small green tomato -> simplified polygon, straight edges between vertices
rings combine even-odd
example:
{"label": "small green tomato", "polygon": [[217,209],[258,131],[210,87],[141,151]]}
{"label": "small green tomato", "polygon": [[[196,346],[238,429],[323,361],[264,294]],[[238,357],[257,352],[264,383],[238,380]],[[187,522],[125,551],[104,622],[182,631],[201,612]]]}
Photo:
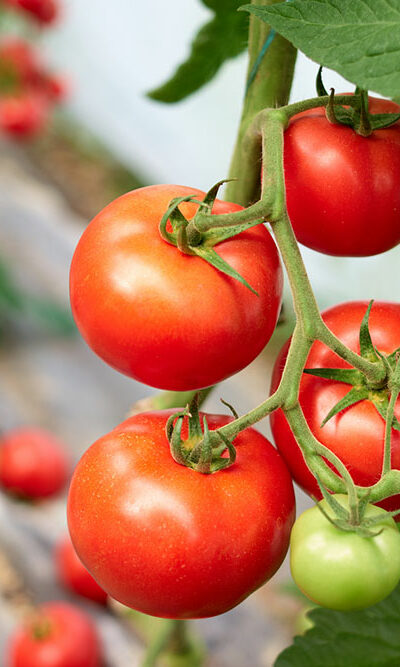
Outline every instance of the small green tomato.
{"label": "small green tomato", "polygon": [[[400,580],[400,534],[392,517],[382,508],[369,504],[366,509],[365,518],[381,515],[381,520],[370,529],[377,535],[370,537],[363,537],[356,533],[341,530],[329,522],[317,505],[301,514],[293,526],[290,543],[291,548],[290,565],[294,580],[303,593],[314,602],[324,607],[341,611],[363,609],[380,601],[391,593]],[[344,507],[348,507],[347,496],[338,494],[334,496]],[[324,499],[319,503],[330,516],[334,514]]]}

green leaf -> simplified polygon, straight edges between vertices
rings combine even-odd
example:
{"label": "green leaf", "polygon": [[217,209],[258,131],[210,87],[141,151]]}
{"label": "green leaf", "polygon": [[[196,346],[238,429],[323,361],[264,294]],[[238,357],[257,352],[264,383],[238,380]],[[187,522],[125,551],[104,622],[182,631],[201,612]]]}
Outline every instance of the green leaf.
{"label": "green leaf", "polygon": [[333,69],[347,79],[363,89],[372,90],[388,97],[400,95],[400,3],[396,0],[294,0],[265,7],[245,5],[242,9],[254,14],[273,28],[309,57],[321,65]]}
{"label": "green leaf", "polygon": [[307,614],[315,625],[302,636],[295,637],[293,645],[283,651],[274,663],[274,667],[396,667],[400,664],[400,585],[392,594],[383,601],[367,609],[354,612],[337,612],[320,608],[313,609]]}
{"label": "green leaf", "polygon": [[193,40],[190,53],[186,61],[180,65],[174,74],[167,82],[148,93],[148,97],[161,102],[170,103],[178,102],[198,90],[212,79],[226,60],[236,57],[246,48],[248,36],[248,18],[245,14],[237,12],[238,7],[242,4],[241,0],[203,0],[203,3],[216,13],[213,19],[203,26]]}

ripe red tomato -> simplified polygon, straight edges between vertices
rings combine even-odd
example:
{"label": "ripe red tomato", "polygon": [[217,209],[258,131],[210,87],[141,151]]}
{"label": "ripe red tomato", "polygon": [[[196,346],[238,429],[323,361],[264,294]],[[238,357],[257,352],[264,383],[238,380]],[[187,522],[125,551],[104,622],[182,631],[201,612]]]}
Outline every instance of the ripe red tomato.
{"label": "ripe red tomato", "polygon": [[106,604],[107,598],[107,593],[100,587],[87,570],[82,563],[77,554],[68,535],[67,535],[59,541],[56,547],[55,555],[55,559],[58,576],[63,585],[70,590],[97,603]]}
{"label": "ripe red tomato", "polygon": [[0,130],[14,139],[24,140],[31,138],[40,132],[46,124],[48,119],[48,105],[43,97],[30,93],[22,93],[15,96],[7,96],[0,99]]}
{"label": "ripe red tomato", "polygon": [[[371,402],[365,399],[349,407],[333,417],[321,428],[321,423],[328,413],[351,388],[349,384],[304,374],[300,386],[299,401],[310,429],[317,438],[340,458],[349,470],[356,484],[367,486],[378,481],[382,467],[384,443],[385,422]],[[317,482],[309,470],[282,411],[278,410],[271,415],[271,426],[276,445],[284,458],[295,480],[308,494],[322,498]],[[400,304],[380,302],[373,302],[369,320],[371,337],[374,345],[380,352],[389,354],[400,346]],[[334,307],[323,313],[323,319],[336,336],[354,351],[360,352],[358,337],[360,325],[367,308],[368,302],[348,302]],[[348,364],[320,342],[314,342],[307,360],[305,368],[349,368]],[[271,390],[275,390],[279,384],[288,348],[286,343],[276,361],[273,374]],[[392,467],[400,470],[400,432],[392,428]],[[379,504],[388,509],[400,509],[400,496],[395,496]],[[396,404],[396,416],[400,420],[400,398]]]}
{"label": "ripe red tomato", "polygon": [[29,42],[20,38],[14,37],[6,37],[0,44],[0,75],[2,80],[8,77],[12,77],[16,84],[28,85],[35,81],[40,68],[36,58],[36,54]]}
{"label": "ripe red tomato", "polygon": [[71,604],[63,602],[51,602],[43,605],[37,610],[37,614],[15,632],[11,640],[9,648],[9,667],[101,667],[100,645],[98,637],[92,621],[89,616],[77,607]]}
{"label": "ripe red tomato", "polygon": [[[186,255],[163,240],[159,233],[159,223],[172,198],[193,194],[200,198],[205,194],[193,188],[171,185],[159,185],[139,189],[118,198],[97,215],[82,235],[72,261],[70,279],[71,304],[74,317],[81,333],[92,349],[104,360],[118,370],[142,382],[161,389],[184,390],[206,387],[226,378],[248,365],[265,346],[275,327],[281,302],[282,273],[276,247],[265,226],[259,225],[217,245],[215,250],[247,280],[257,292],[258,296],[236,280],[223,274],[199,257]],[[213,213],[224,213],[239,210],[240,206],[216,200]],[[194,216],[197,207],[194,203],[185,203],[180,208],[188,218]]]}
{"label": "ripe red tomato", "polygon": [[[250,428],[241,433],[234,441],[237,453],[236,463],[226,469],[206,476],[176,463],[171,456],[164,429],[171,410],[139,414],[125,421],[90,447],[79,462],[72,479],[68,501],[68,520],[71,537],[80,558],[101,586],[114,598],[126,605],[150,615],[171,618],[197,618],[217,615],[234,607],[271,577],[279,567],[287,551],[290,532],[294,520],[295,504],[291,478],[279,454],[261,434]],[[229,416],[207,415],[210,430],[230,422]]]}
{"label": "ripe red tomato", "polygon": [[3,434],[0,439],[0,484],[5,490],[24,497],[35,499],[48,497],[60,491],[64,486],[67,480],[69,465],[63,446],[55,436],[42,429],[30,427],[20,427]]}
{"label": "ripe red tomato", "polygon": [[33,18],[42,24],[49,24],[55,21],[59,13],[59,7],[56,0],[3,0],[5,4],[10,7],[18,9],[30,14],[32,18]]}
{"label": "ripe red tomato", "polygon": [[[326,119],[324,107],[303,112],[293,117],[285,133],[284,162],[288,213],[296,236],[300,243],[320,252],[340,256],[368,256],[383,252],[397,245],[400,241],[400,122],[396,123],[388,128],[374,131],[368,138],[361,137],[351,128],[337,124],[332,124]],[[372,113],[400,113],[400,107],[392,101],[370,98],[370,109]]]}

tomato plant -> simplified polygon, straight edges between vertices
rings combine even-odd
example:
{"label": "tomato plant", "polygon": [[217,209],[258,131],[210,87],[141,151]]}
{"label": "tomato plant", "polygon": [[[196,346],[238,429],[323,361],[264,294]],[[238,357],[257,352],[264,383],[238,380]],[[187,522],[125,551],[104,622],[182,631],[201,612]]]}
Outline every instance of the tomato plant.
{"label": "tomato plant", "polygon": [[100,667],[102,663],[100,645],[96,630],[92,621],[88,615],[76,606],[62,601],[43,604],[29,620],[15,632],[11,639],[8,651],[8,667]]}
{"label": "tomato plant", "polygon": [[[400,241],[400,191],[398,187],[400,176],[400,123],[374,131],[370,137],[360,136],[350,127],[329,122],[322,107],[305,111],[293,117],[285,133],[284,158],[287,204],[288,211],[294,231],[299,242],[317,251],[331,255],[344,256],[366,256],[381,253],[397,245]],[[400,113],[400,106],[390,101],[370,97],[370,112],[375,113]]]}
{"label": "tomato plant", "polygon": [[66,483],[69,469],[68,459],[63,445],[55,436],[45,430],[34,427],[20,427],[9,431],[3,434],[0,439],[0,484],[3,489],[20,496],[32,499],[49,497],[62,490]]}
{"label": "tomato plant", "polygon": [[[373,605],[388,596],[400,581],[400,534],[394,521],[386,511],[373,505],[368,505],[365,514],[366,519],[380,516],[380,521],[373,526],[374,536],[365,537],[355,532],[342,530],[331,523],[317,506],[308,509],[297,518],[292,530],[290,542],[290,562],[293,578],[303,593],[316,603],[332,609],[345,611],[360,609]],[[348,503],[347,496],[336,495],[335,497],[344,507]],[[329,515],[330,509],[325,499],[319,503]]]}
{"label": "tomato plant", "polygon": [[[239,371],[251,362],[265,346],[275,327],[281,302],[282,274],[275,245],[267,229],[259,225],[215,246],[217,252],[246,279],[257,292],[258,296],[236,280],[221,273],[199,257],[184,254],[160,238],[159,223],[172,198],[193,194],[200,198],[204,192],[181,186],[158,185],[136,190],[115,200],[96,216],[83,233],[72,260],[70,276],[70,290],[73,315],[81,333],[90,346],[99,356],[116,369],[144,383],[163,389],[185,390],[209,386]],[[240,210],[238,206],[216,200],[213,213],[224,213]],[[180,210],[190,219],[198,207],[192,203],[183,203]]]}
{"label": "tomato plant", "polygon": [[[400,306],[380,302],[367,310],[367,303],[341,304],[321,317],[296,240],[326,254],[361,257],[384,252],[400,242],[400,106],[368,97],[368,86],[384,95],[399,98],[400,92],[391,5],[382,2],[377,15],[384,14],[378,50],[376,46],[376,17],[364,1],[338,3],[333,14],[330,0],[319,0],[317,8],[302,0],[246,5],[251,16],[248,77],[243,111],[226,192],[229,203],[214,201],[219,183],[205,194],[182,186],[152,186],[123,195],[100,212],[86,229],[75,252],[70,273],[71,306],[77,325],[90,347],[115,369],[152,386],[172,391],[148,399],[151,406],[188,404],[182,413],[150,412],[133,417],[96,442],[83,456],[73,477],[68,502],[69,529],[78,555],[99,584],[115,599],[139,611],[176,620],[211,616],[231,609],[271,576],[284,558],[294,507],[292,484],[277,452],[250,427],[271,413],[274,436],[295,479],[310,493],[324,496],[330,521],[316,509],[301,516],[292,534],[292,569],[297,582],[313,600],[336,609],[357,609],[376,602],[388,594],[400,579],[399,535],[392,517],[371,503],[400,506],[399,413],[400,377]],[[276,249],[263,223],[269,221],[289,278],[297,318],[289,354],[286,346],[276,364],[271,395],[249,412],[233,419],[210,415],[202,433],[194,394],[245,367],[268,341],[276,323],[281,297],[281,273]],[[183,98],[180,85],[187,76],[183,97],[210,79],[210,71],[236,53],[243,29],[243,14],[233,21],[226,3],[211,3],[215,16],[194,41],[189,59],[166,84],[151,93],[155,99],[169,101]],[[287,104],[296,55],[292,41],[315,61],[334,67],[356,86],[353,96],[326,93],[319,68],[316,98]],[[170,623],[160,641],[149,647],[146,664],[152,664],[167,642],[185,647],[181,624]],[[349,511],[344,510],[342,493],[347,492]],[[213,47],[214,64],[210,69],[208,55]]]}
{"label": "tomato plant", "polygon": [[[356,484],[367,486],[374,484],[380,477],[382,468],[384,445],[385,421],[369,398],[355,403],[322,424],[332,407],[346,395],[351,387],[342,382],[304,374],[300,384],[299,401],[308,424],[315,437],[337,455],[348,468]],[[310,495],[320,498],[321,494],[317,481],[306,465],[301,451],[282,411],[278,410],[270,416],[274,440],[288,466],[295,481]],[[400,304],[380,302],[375,302],[372,307],[369,322],[369,326],[372,342],[380,352],[389,354],[400,347]],[[332,307],[323,313],[323,319],[333,333],[355,351],[359,351],[359,329],[368,305],[366,302],[349,302]],[[324,344],[315,341],[306,362],[306,368],[349,368],[348,364]],[[286,343],[276,361],[273,374],[271,390],[275,390],[279,383],[288,348]],[[400,470],[400,432],[392,428],[392,467]],[[383,502],[385,508],[396,509],[400,507],[400,497],[396,496]],[[371,390],[370,396],[383,400],[387,390]],[[396,415],[400,418],[400,400],[397,399]]]}
{"label": "tomato plant", "polygon": [[80,595],[100,604],[106,604],[107,598],[107,594],[97,583],[81,562],[74,548],[68,535],[65,535],[57,544],[55,552],[55,559],[56,567],[59,579],[66,588]]}
{"label": "tomato plant", "polygon": [[[204,475],[178,464],[172,459],[165,431],[166,420],[171,410],[139,414],[125,421],[107,435],[101,438],[84,454],[73,475],[68,500],[68,523],[73,543],[82,561],[98,582],[111,596],[128,606],[154,616],[173,618],[211,617],[231,609],[272,576],[280,565],[287,551],[290,531],[294,518],[294,497],[291,479],[278,453],[264,437],[252,429],[245,430],[234,441],[238,457],[234,465],[217,473]],[[227,416],[206,415],[211,430],[231,421]]]}

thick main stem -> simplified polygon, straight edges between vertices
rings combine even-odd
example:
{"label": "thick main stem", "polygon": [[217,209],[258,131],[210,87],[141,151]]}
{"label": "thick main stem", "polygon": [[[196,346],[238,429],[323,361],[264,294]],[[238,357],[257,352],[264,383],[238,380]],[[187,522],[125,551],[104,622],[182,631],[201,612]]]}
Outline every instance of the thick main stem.
{"label": "thick main stem", "polygon": [[[253,142],[248,142],[247,132],[255,116],[262,110],[266,108],[274,108],[287,104],[289,98],[297,52],[292,44],[279,35],[275,35],[266,53],[259,64],[255,77],[248,89],[245,97],[239,130],[230,168],[229,177],[237,179],[226,186],[226,199],[246,206],[259,199],[260,183],[260,151]],[[249,54],[248,77],[252,71],[270,33],[270,27],[251,14],[249,32]],[[252,0],[253,5],[264,6],[273,4],[281,0]]]}

